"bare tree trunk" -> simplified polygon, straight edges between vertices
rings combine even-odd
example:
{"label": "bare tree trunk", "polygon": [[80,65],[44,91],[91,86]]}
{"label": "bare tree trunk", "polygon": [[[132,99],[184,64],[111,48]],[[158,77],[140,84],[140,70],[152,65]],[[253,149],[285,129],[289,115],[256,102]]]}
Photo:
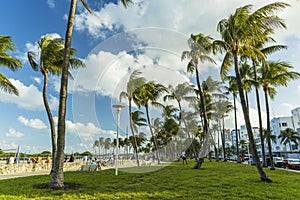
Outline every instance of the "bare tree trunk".
{"label": "bare tree trunk", "polygon": [[[258,111],[259,123],[259,130],[261,145],[263,161],[262,164],[263,162],[263,167],[267,167],[267,165],[265,153],[264,137],[263,135],[262,118],[261,114],[260,99],[259,94],[258,87],[255,87],[256,99],[257,107]],[[258,81],[257,80],[256,65],[254,60],[253,62],[254,79],[254,81]]]}
{"label": "bare tree trunk", "polygon": [[[196,72],[196,78],[197,86],[199,91],[200,99],[201,109],[200,113],[200,117],[202,117],[203,121],[204,132],[205,136],[206,137],[208,133],[208,123],[206,113],[206,104],[202,90],[200,82],[199,72],[197,66],[198,66],[197,64],[195,68]],[[199,169],[204,161],[204,157],[199,156],[199,159],[194,167],[194,169]],[[202,112],[202,116],[201,114]]]}
{"label": "bare tree trunk", "polygon": [[152,138],[153,136],[153,141],[156,152],[157,160],[158,160],[158,164],[160,164],[160,157],[158,149],[157,141],[156,137],[153,132],[150,120],[149,110],[148,105],[145,105],[147,118],[148,124],[151,134]]}
{"label": "bare tree trunk", "polygon": [[44,76],[43,94],[43,100],[46,111],[50,126],[51,133],[52,149],[52,161],[51,174],[53,171],[53,169],[55,165],[55,158],[57,145],[56,142],[56,135],[54,123],[53,118],[47,98],[46,93],[47,95],[48,77],[48,72],[45,70],[43,70],[42,73]]}
{"label": "bare tree trunk", "polygon": [[235,95],[233,96],[234,100],[234,110],[235,126],[236,141],[236,145],[237,159],[237,163],[240,163],[239,154],[239,142],[238,144],[239,140],[238,135],[237,122],[237,118],[236,103],[236,97]]}
{"label": "bare tree trunk", "polygon": [[267,118],[267,140],[269,153],[271,168],[269,169],[274,170],[275,170],[273,158],[272,151],[272,146],[270,136],[270,114],[269,110],[268,95],[268,91],[265,87],[264,89],[265,99],[266,108]]}
{"label": "bare tree trunk", "polygon": [[68,70],[70,54],[72,35],[74,21],[74,17],[76,8],[76,0],[71,0],[70,9],[69,11],[68,22],[65,39],[64,58],[62,68],[61,84],[60,93],[59,107],[58,120],[58,129],[57,148],[57,152],[55,158],[55,165],[53,170],[52,177],[50,184],[50,188],[63,188],[64,186],[63,166],[64,162],[65,135],[65,127],[66,105],[67,96],[68,76]]}
{"label": "bare tree trunk", "polygon": [[131,101],[132,102],[131,98],[129,98],[129,111],[130,123],[130,127],[134,141],[134,150],[137,163],[137,166],[141,165],[139,163],[139,156],[137,146],[137,141],[135,136],[133,124],[132,117],[132,105]]}

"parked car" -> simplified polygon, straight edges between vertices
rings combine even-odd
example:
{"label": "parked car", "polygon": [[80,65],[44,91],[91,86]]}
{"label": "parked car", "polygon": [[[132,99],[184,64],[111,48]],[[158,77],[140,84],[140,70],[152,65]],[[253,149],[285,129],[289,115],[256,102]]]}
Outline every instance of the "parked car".
{"label": "parked car", "polygon": [[[273,157],[274,166],[277,167],[283,167],[283,162],[284,158],[282,157]],[[268,156],[266,160],[267,160],[267,165],[270,166],[271,166],[270,158]]]}
{"label": "parked car", "polygon": [[296,169],[300,169],[300,160],[298,159],[290,158],[286,158],[288,159],[284,159],[283,162],[283,168]]}

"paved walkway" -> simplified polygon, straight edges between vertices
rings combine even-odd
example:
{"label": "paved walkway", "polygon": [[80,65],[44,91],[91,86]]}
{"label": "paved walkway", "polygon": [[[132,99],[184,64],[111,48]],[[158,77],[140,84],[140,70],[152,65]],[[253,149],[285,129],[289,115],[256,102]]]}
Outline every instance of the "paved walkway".
{"label": "paved walkway", "polygon": [[0,176],[0,180],[9,179],[23,177],[38,175],[43,175],[48,174],[51,172],[49,171],[39,171],[35,172],[30,172],[22,173],[6,174],[1,174]]}
{"label": "paved walkway", "polygon": [[[45,175],[50,174],[50,172],[48,169],[47,171],[43,171],[29,172],[21,173],[5,174],[1,174],[0,176],[0,180],[9,179],[24,177],[38,175]],[[129,164],[123,165],[119,165],[119,168],[123,168],[135,166],[135,164],[133,163]],[[116,167],[112,166],[107,166],[109,167],[102,167],[102,170],[110,169],[114,169]],[[66,170],[69,171],[77,171],[75,170]],[[64,171],[65,173],[65,170]]]}

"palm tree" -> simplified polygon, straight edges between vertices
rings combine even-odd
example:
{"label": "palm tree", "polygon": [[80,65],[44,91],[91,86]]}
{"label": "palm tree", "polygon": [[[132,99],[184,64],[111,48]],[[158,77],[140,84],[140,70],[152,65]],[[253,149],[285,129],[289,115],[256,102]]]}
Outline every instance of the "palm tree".
{"label": "palm tree", "polygon": [[[237,81],[236,82],[236,77],[232,76],[230,77],[229,78],[229,87],[227,88],[229,93],[232,93],[233,97],[233,101],[234,117],[235,130],[236,138],[236,146],[237,158],[239,158],[239,148],[238,144],[239,144],[238,140],[238,136],[237,121],[237,111],[236,100],[238,92]],[[239,162],[239,159],[237,159],[237,162]]]}
{"label": "palm tree", "polygon": [[104,138],[102,137],[100,137],[99,140],[100,147],[99,152],[99,160],[100,158],[100,149],[103,149],[104,145]]}
{"label": "palm tree", "polygon": [[[251,41],[254,37],[260,37],[267,30],[273,30],[271,28],[283,26],[282,21],[275,13],[280,10],[290,5],[289,4],[283,3],[272,3],[260,8],[251,14],[250,12],[252,5],[247,5],[237,9],[235,13],[230,15],[228,19],[221,20],[218,24],[217,30],[221,35],[222,39],[214,42],[214,48],[226,53],[221,68],[221,77],[224,78],[230,70],[233,63],[242,107],[250,143],[253,159],[256,163],[256,166],[260,175],[261,180],[265,182],[272,182],[265,173],[260,163],[254,139],[249,115],[246,102],[238,63],[239,63],[239,55],[244,55],[250,52],[254,54],[258,54],[264,57],[263,53],[256,48]],[[259,40],[255,38],[257,42]]]}
{"label": "palm tree", "polygon": [[[13,71],[14,71],[22,66],[22,64],[18,59],[14,58],[7,54],[7,51],[13,51],[15,50],[15,46],[12,41],[11,37],[7,36],[0,36],[0,65],[8,68]],[[9,80],[6,76],[1,73],[0,74],[0,89],[6,92],[12,94],[17,95],[19,94],[17,89]]]}
{"label": "palm tree", "polygon": [[105,155],[107,153],[107,149],[108,151],[111,147],[111,138],[106,138],[104,142]]}
{"label": "palm tree", "polygon": [[251,67],[250,66],[247,62],[240,62],[240,72],[241,78],[243,85],[243,89],[245,93],[245,97],[247,108],[248,114],[249,112],[249,101],[248,94],[251,90],[252,84],[252,76],[253,76]]}
{"label": "palm tree", "polygon": [[[277,42],[270,36],[273,32],[274,31],[271,29],[267,30],[259,37],[259,41],[258,41],[254,38],[252,41],[254,46],[259,49],[263,53],[264,57],[260,57],[262,56],[258,54],[250,54],[246,56],[246,58],[250,58],[252,62],[252,66],[253,72],[252,71],[253,77],[253,81],[252,85],[254,85],[256,97],[256,101],[258,113],[259,125],[259,132],[260,136],[262,153],[263,161],[263,166],[267,168],[267,164],[265,154],[264,136],[263,132],[262,121],[261,110],[259,93],[259,89],[260,85],[258,81],[257,73],[257,65],[265,61],[265,57],[264,56],[266,56],[277,51],[288,48],[284,45],[273,45],[265,47],[265,44],[271,42]],[[285,22],[284,24],[282,21],[281,28],[286,28]]]}
{"label": "palm tree", "polygon": [[294,143],[296,147],[297,148],[299,144],[300,140],[300,137],[297,132],[290,128],[286,128],[285,130],[281,130],[280,135],[279,134],[278,139],[281,139],[280,143],[285,145],[289,144],[290,150],[290,151],[294,150],[292,148],[292,143]]}
{"label": "palm tree", "polygon": [[[73,28],[77,0],[71,0],[70,4],[70,8],[68,16],[67,28],[65,38],[64,56],[62,68],[61,84],[60,89],[59,107],[58,118],[58,123],[57,152],[55,160],[55,166],[52,174],[52,178],[50,184],[50,188],[64,188],[64,183],[63,168],[65,141],[65,127],[66,107],[67,93],[68,79],[68,75],[69,69],[68,71],[71,49],[71,44]],[[91,9],[88,6],[85,0],[80,0],[84,7],[91,13],[92,13]],[[120,0],[126,8],[127,4],[131,0]]]}
{"label": "palm tree", "polygon": [[[56,136],[53,117],[51,111],[48,101],[47,96],[48,79],[49,73],[53,75],[60,75],[62,70],[63,53],[64,49],[64,42],[62,38],[53,38],[47,34],[46,36],[42,37],[40,41],[38,41],[38,46],[39,48],[37,52],[29,51],[27,54],[29,62],[31,66],[34,71],[40,71],[42,74],[44,79],[43,84],[43,101],[49,122],[50,126],[51,133],[52,151],[52,172],[55,164],[55,158],[57,146],[56,143]],[[85,67],[84,63],[80,60],[76,58],[72,58],[76,52],[75,49],[71,49],[70,58],[70,68],[75,69],[81,67]]]}
{"label": "palm tree", "polygon": [[288,70],[294,68],[289,63],[282,61],[267,61],[265,62],[264,62],[259,70],[260,74],[259,82],[261,83],[263,88],[265,99],[267,118],[267,140],[270,158],[271,164],[271,169],[275,169],[273,161],[272,152],[271,142],[270,137],[271,130],[270,129],[270,116],[269,105],[268,96],[273,99],[276,93],[276,89],[271,86],[277,87],[275,86],[287,86],[287,83],[292,80],[300,78],[300,73],[291,71]]}
{"label": "palm tree", "polygon": [[144,114],[142,111],[138,110],[132,113],[132,120],[134,128],[134,131],[137,132],[138,132],[138,127],[143,126],[147,126],[147,120],[141,116]]}
{"label": "palm tree", "polygon": [[[120,93],[120,100],[121,102],[123,98],[127,98],[129,107],[128,106],[129,110],[130,128],[132,133],[133,139],[136,140],[135,133],[134,128],[133,118],[132,113],[132,101],[134,97],[136,94],[138,88],[142,86],[145,82],[146,81],[145,78],[141,77],[140,78],[141,72],[137,70],[136,70],[132,72],[127,83],[127,90]],[[139,161],[137,145],[136,141],[135,142],[135,144],[133,145],[137,162],[137,166],[139,166]]]}
{"label": "palm tree", "polygon": [[182,108],[181,101],[184,100],[188,100],[191,98],[187,96],[189,93],[193,91],[192,87],[186,82],[180,84],[178,84],[174,89],[172,85],[169,85],[168,89],[170,93],[163,97],[164,101],[167,101],[168,99],[172,100],[176,100],[177,104],[178,104],[179,112],[179,127],[181,123],[181,116]]}
{"label": "palm tree", "polygon": [[93,156],[96,156],[96,147],[100,147],[100,145],[99,140],[95,140],[93,146],[94,152],[95,150],[95,155]]}
{"label": "palm tree", "polygon": [[[199,33],[201,34],[195,35],[192,34],[188,41],[189,47],[190,47],[190,51],[184,51],[181,58],[182,60],[186,59],[190,59],[190,60],[187,67],[187,72],[191,73],[195,72],[197,85],[199,93],[200,99],[201,111],[200,115],[203,119],[204,133],[208,135],[208,123],[206,113],[206,106],[205,101],[200,82],[200,75],[198,67],[199,63],[199,59],[202,63],[206,61],[213,63],[215,63],[213,59],[209,56],[211,49],[212,48],[211,43],[213,39],[211,36],[204,36],[206,35]],[[194,167],[196,169],[200,168],[203,161],[204,161],[203,158],[200,158]]]}
{"label": "palm tree", "polygon": [[167,90],[164,86],[160,84],[156,84],[153,82],[147,82],[147,83],[143,85],[137,89],[137,93],[134,99],[135,104],[139,107],[144,106],[146,111],[147,120],[151,135],[153,139],[154,146],[156,151],[156,155],[158,160],[158,164],[160,164],[160,159],[159,155],[157,142],[156,137],[152,129],[151,120],[150,122],[149,104],[162,107],[162,105],[161,104],[157,102],[157,100],[160,96],[162,93],[167,92]]}

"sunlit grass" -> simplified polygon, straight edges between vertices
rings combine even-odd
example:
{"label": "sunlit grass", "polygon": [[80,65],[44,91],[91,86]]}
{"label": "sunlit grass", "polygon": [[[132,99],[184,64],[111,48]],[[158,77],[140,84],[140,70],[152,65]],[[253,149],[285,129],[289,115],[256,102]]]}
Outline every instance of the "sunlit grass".
{"label": "sunlit grass", "polygon": [[[105,170],[97,172],[65,172],[65,184],[76,186],[75,189],[55,190],[44,188],[49,184],[51,177],[48,175],[27,177],[0,181],[0,199],[105,199],[174,199],[178,198],[185,199],[300,199],[300,174],[298,173],[281,170],[270,171],[267,167],[265,170],[269,177],[274,181],[270,184],[260,182],[256,168],[252,166],[226,162],[205,162],[200,170],[192,170],[194,161],[189,161],[188,166],[181,163],[175,163],[169,166],[156,170],[158,166],[148,166],[137,168],[131,168],[128,170],[139,173],[128,173],[121,170],[118,176],[114,176],[114,170]],[[146,173],[141,173],[144,171],[153,171]]]}

